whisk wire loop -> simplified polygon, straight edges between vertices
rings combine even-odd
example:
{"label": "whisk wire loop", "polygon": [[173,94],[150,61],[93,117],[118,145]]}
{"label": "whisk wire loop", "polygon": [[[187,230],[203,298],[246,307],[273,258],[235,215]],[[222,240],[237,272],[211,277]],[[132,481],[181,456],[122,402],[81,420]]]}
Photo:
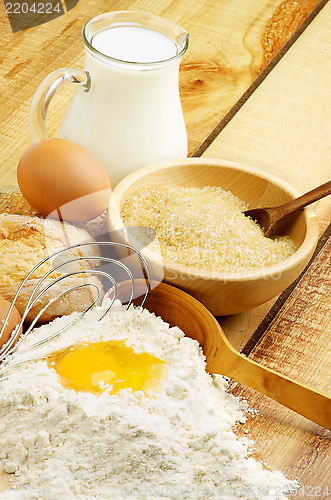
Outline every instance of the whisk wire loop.
{"label": "whisk wire loop", "polygon": [[[9,339],[0,350],[0,363],[4,361],[4,366],[0,368],[0,381],[10,377],[11,375],[4,377],[1,374],[12,367],[25,362],[45,358],[39,357],[28,358],[11,364],[9,360],[10,356],[27,336],[32,333],[37,322],[48,308],[63,296],[75,290],[88,286],[96,288],[96,295],[82,312],[56,332],[49,336],[32,344],[20,353],[24,353],[55,338],[79,320],[98,303],[101,293],[100,288],[94,283],[89,281],[71,286],[49,300],[47,304],[40,310],[24,333],[16,340],[28,314],[45,292],[61,281],[76,275],[98,275],[111,280],[113,296],[109,298],[109,290],[106,294],[111,302],[98,319],[100,321],[110,310],[118,296],[118,283],[110,273],[103,270],[92,268],[82,268],[78,270],[69,270],[72,263],[83,261],[114,264],[122,268],[128,276],[131,282],[131,292],[127,307],[131,306],[135,293],[134,277],[128,266],[119,260],[101,255],[89,256],[81,255],[56,264],[56,258],[69,251],[88,246],[96,246],[98,250],[103,246],[110,247],[122,247],[128,251],[128,256],[131,252],[137,255],[142,263],[146,281],[146,291],[141,302],[142,307],[145,302],[151,286],[151,276],[147,261],[139,251],[129,245],[115,242],[107,242],[89,241],[65,247],[47,256],[32,268],[19,286],[14,296],[0,332],[0,338],[7,324],[16,301],[24,286],[39,268],[49,261],[52,263],[52,268],[42,276],[34,287],[26,304],[21,320],[13,331]],[[69,271],[61,271],[64,273],[42,288],[42,284],[55,272],[60,272],[63,266]]]}

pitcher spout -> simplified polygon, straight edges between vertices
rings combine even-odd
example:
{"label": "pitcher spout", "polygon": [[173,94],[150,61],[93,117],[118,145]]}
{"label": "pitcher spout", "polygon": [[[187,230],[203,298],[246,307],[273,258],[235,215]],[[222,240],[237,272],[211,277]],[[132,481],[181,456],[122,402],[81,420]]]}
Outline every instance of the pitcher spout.
{"label": "pitcher spout", "polygon": [[189,37],[190,37],[189,33],[185,32],[184,32],[177,38],[178,56],[182,57],[187,50],[189,45]]}

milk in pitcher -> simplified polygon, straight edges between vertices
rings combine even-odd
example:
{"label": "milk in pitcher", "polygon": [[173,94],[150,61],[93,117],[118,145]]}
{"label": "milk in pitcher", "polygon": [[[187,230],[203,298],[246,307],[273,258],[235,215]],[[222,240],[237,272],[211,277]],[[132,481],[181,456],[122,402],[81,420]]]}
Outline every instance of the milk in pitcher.
{"label": "milk in pitcher", "polygon": [[110,28],[99,33],[92,38],[92,46],[105,55],[120,60],[128,62],[144,63],[148,63],[167,60],[177,55],[177,51],[176,44],[166,36],[160,33],[140,27],[132,27],[124,26],[122,27]]}
{"label": "milk in pitcher", "polygon": [[178,73],[180,60],[176,43],[161,33],[137,26],[120,26],[106,29],[94,35],[86,49],[85,68],[91,78],[91,86],[88,92],[78,85],[77,89],[60,128],[59,136],[77,142],[91,151],[105,167],[113,188],[123,178],[140,167],[161,161],[187,157],[187,138],[178,89]]}

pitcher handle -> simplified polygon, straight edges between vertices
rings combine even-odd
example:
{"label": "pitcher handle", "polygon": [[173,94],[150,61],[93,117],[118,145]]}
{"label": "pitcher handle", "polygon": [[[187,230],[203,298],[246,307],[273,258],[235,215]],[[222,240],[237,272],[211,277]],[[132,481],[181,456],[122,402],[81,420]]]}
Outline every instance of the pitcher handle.
{"label": "pitcher handle", "polygon": [[75,83],[83,86],[86,92],[90,91],[91,81],[89,73],[70,68],[61,68],[48,75],[39,86],[35,93],[31,104],[29,116],[29,124],[30,136],[32,143],[48,138],[46,124],[48,108],[53,97],[57,90],[69,83]]}

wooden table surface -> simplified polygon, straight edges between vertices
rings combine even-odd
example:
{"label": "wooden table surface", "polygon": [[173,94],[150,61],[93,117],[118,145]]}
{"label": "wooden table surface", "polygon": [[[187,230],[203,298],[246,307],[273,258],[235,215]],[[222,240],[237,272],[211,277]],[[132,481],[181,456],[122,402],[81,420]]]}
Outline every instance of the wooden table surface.
{"label": "wooden table surface", "polygon": [[[303,192],[331,179],[331,3],[324,0],[175,0],[80,0],[76,6],[62,16],[33,28],[13,33],[5,11],[4,3],[0,3],[0,30],[1,36],[0,59],[0,187],[15,184],[18,159],[30,144],[28,125],[28,113],[33,94],[43,78],[59,67],[83,68],[84,50],[80,32],[86,21],[103,12],[114,10],[141,10],[160,15],[179,24],[190,33],[190,47],[183,59],[180,70],[180,91],[189,141],[189,155],[228,159],[259,167],[284,179]],[[313,261],[300,280],[277,298],[251,311],[233,316],[218,318],[231,344],[254,360],[331,396],[328,382],[331,374],[329,351],[331,347],[330,240],[331,200],[331,196],[314,204],[321,226],[321,238]],[[259,412],[238,429],[238,434],[247,433],[256,443],[257,453],[271,468],[280,470],[291,479],[296,479],[305,488],[292,493],[291,498],[327,497],[331,492],[331,454],[330,433],[278,404],[238,384],[233,384],[232,391],[248,400]],[[54,98],[49,112],[48,129],[50,135],[54,137],[74,89],[67,86]]]}

